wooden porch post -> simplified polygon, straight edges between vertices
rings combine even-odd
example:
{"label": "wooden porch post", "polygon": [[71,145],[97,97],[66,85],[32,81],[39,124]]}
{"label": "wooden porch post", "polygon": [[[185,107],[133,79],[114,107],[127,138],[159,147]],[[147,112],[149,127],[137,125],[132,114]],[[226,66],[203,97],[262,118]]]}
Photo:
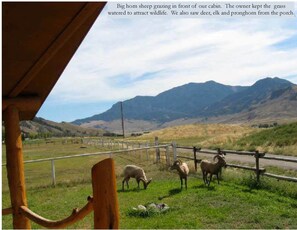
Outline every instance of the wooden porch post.
{"label": "wooden porch post", "polygon": [[113,159],[108,158],[103,160],[92,167],[92,176],[93,198],[94,220],[94,229],[119,229],[119,211],[117,195],[116,182],[115,168]]}
{"label": "wooden porch post", "polygon": [[21,206],[27,206],[27,202],[25,185],[24,168],[23,159],[22,144],[21,133],[19,125],[19,111],[15,105],[8,106],[4,112],[4,116],[6,139],[5,137],[6,145],[7,174],[10,193],[11,203],[13,211],[13,229],[31,229],[31,225],[29,220],[18,211]]}

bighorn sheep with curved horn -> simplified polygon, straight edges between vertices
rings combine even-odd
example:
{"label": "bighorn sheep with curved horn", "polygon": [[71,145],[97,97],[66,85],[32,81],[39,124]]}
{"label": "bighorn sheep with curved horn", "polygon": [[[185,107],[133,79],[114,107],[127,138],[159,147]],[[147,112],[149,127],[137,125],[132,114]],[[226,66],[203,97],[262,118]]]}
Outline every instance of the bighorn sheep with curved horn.
{"label": "bighorn sheep with curved horn", "polygon": [[[219,183],[219,177],[218,175],[222,168],[222,167],[226,166],[226,162],[224,156],[220,154],[218,154],[214,156],[213,160],[218,159],[218,161],[214,163],[207,160],[202,160],[200,164],[201,170],[202,170],[203,178],[204,183],[210,185],[210,183],[212,179],[212,175],[215,174],[217,177],[218,185]],[[210,174],[210,178],[208,182],[207,175]]]}
{"label": "bighorn sheep with curved horn", "polygon": [[139,185],[140,181],[142,181],[144,186],[144,188],[145,190],[150,183],[152,179],[147,180],[145,173],[143,169],[137,166],[133,165],[128,165],[126,166],[125,167],[123,173],[124,174],[124,178],[122,182],[122,189],[124,192],[124,184],[126,180],[127,189],[128,188],[129,188],[128,182],[130,178],[135,178],[138,184],[138,188],[140,188]]}
{"label": "bighorn sheep with curved horn", "polygon": [[170,168],[172,170],[176,169],[177,170],[180,177],[181,185],[181,190],[183,186],[183,178],[185,181],[185,187],[187,190],[187,177],[189,173],[189,169],[187,164],[178,159],[179,160],[175,160],[173,164]]}

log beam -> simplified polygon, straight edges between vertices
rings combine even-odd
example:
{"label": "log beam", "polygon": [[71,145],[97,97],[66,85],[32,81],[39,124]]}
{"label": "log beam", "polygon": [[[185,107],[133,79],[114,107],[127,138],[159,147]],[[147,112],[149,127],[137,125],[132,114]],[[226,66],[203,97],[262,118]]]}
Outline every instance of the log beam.
{"label": "log beam", "polygon": [[31,229],[30,221],[23,215],[19,211],[20,206],[27,206],[27,202],[25,184],[24,170],[23,157],[22,144],[21,133],[19,125],[19,111],[16,106],[11,105],[6,108],[4,113],[4,117],[6,138],[6,151],[7,173],[8,181],[10,193],[11,203],[13,211],[13,225],[14,229]]}
{"label": "log beam", "polygon": [[18,97],[14,98],[3,98],[2,101],[2,111],[4,111],[10,106],[15,106],[18,110],[19,112],[30,111],[38,111],[41,106],[41,99],[38,97]]}

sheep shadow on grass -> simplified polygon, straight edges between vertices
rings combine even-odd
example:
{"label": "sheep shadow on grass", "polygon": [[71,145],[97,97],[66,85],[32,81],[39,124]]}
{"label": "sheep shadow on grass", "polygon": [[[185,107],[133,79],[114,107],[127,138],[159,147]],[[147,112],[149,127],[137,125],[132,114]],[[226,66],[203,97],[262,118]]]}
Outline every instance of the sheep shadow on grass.
{"label": "sheep shadow on grass", "polygon": [[162,200],[162,199],[170,197],[175,195],[181,192],[183,190],[179,188],[175,188],[177,189],[173,189],[169,190],[168,195],[162,196],[159,197],[158,200]]}
{"label": "sheep shadow on grass", "polygon": [[124,191],[121,189],[117,189],[118,194],[119,193],[123,193],[136,192],[140,192],[146,189],[139,188],[135,187],[137,188],[127,189],[124,190]]}
{"label": "sheep shadow on grass", "polygon": [[207,189],[209,191],[215,191],[216,189],[217,188],[213,185],[208,186],[204,184],[199,184],[201,185],[196,185],[191,188],[196,189]]}

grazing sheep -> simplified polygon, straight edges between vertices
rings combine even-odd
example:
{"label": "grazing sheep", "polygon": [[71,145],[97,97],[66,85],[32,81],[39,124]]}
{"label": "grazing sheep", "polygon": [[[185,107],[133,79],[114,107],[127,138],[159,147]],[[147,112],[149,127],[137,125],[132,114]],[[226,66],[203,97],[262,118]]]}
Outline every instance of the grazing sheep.
{"label": "grazing sheep", "polygon": [[152,179],[147,180],[145,173],[143,169],[137,166],[133,165],[128,165],[126,166],[125,167],[123,173],[124,174],[124,178],[122,182],[122,189],[124,192],[124,182],[126,181],[127,188],[129,188],[128,182],[130,178],[135,178],[138,184],[138,189],[139,187],[139,182],[142,181],[144,186],[144,188],[145,190],[150,183]]}
{"label": "grazing sheep", "polygon": [[187,177],[189,173],[189,169],[187,164],[182,162],[181,160],[175,160],[173,164],[170,168],[172,170],[176,169],[178,172],[180,177],[181,185],[181,190],[183,186],[183,178],[185,181],[185,187],[187,190]]}
{"label": "grazing sheep", "polygon": [[[223,155],[219,154],[215,155],[217,156],[214,156],[213,160],[218,159],[218,161],[213,163],[208,161],[209,160],[202,160],[200,164],[201,169],[202,171],[204,183],[210,185],[210,183],[212,179],[212,175],[215,174],[217,177],[218,185],[219,183],[219,177],[218,175],[222,168],[222,167],[226,166],[226,162]],[[210,174],[210,178],[209,182],[207,179],[207,175]]]}

